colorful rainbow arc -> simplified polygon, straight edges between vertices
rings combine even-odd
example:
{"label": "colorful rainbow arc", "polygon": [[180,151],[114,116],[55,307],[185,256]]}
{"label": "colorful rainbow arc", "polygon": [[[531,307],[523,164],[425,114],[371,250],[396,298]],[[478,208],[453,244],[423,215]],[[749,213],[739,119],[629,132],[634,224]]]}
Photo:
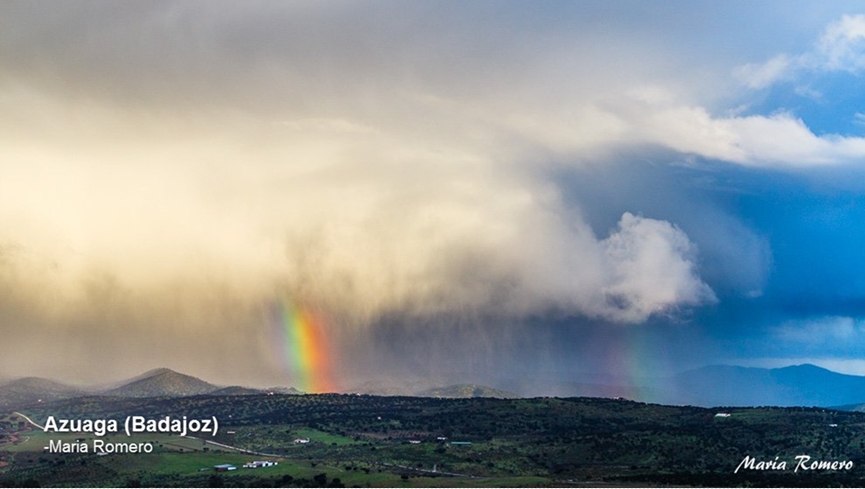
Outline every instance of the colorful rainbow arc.
{"label": "colorful rainbow arc", "polygon": [[324,324],[319,315],[306,308],[297,307],[287,301],[282,301],[276,309],[274,322],[280,333],[281,339],[280,346],[283,363],[291,372],[296,388],[308,393],[335,392],[335,387],[332,376],[332,366],[329,347],[323,326]]}

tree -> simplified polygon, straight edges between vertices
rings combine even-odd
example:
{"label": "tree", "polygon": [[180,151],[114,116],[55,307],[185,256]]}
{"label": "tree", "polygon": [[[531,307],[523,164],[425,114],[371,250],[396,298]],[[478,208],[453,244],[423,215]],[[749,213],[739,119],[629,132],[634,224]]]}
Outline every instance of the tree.
{"label": "tree", "polygon": [[326,473],[321,473],[315,476],[314,476],[313,480],[320,486],[325,486],[327,482]]}

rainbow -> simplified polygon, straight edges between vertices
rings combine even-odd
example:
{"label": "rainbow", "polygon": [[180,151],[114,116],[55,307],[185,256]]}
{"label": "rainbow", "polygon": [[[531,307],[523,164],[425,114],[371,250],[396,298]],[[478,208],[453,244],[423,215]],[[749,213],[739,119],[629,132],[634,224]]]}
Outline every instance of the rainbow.
{"label": "rainbow", "polygon": [[294,387],[306,393],[320,393],[337,391],[332,375],[331,349],[328,344],[324,329],[325,324],[320,315],[307,308],[299,307],[285,300],[278,303],[272,310],[272,321],[278,341],[275,343],[279,351],[277,352],[282,364],[291,374]]}
{"label": "rainbow", "polygon": [[669,403],[676,398],[675,383],[670,381],[675,371],[671,356],[664,345],[656,339],[645,328],[644,329],[622,330],[609,338],[610,342],[607,346],[604,361],[605,371],[613,376],[626,389],[612,389],[609,397],[623,396],[629,399],[646,400],[653,402]]}

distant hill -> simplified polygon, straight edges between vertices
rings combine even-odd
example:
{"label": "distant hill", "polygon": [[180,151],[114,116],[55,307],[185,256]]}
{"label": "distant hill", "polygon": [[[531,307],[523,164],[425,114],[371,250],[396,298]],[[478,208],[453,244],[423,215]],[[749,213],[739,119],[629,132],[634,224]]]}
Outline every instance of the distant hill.
{"label": "distant hill", "polygon": [[116,388],[128,384],[153,377],[161,374],[172,373],[177,373],[171,369],[162,367],[163,368],[155,368],[133,377],[123,380],[116,382],[109,387],[107,387],[103,390],[108,390]]}
{"label": "distant hill", "polygon": [[259,389],[250,388],[241,386],[229,386],[208,393],[209,395],[220,396],[237,396],[254,395],[258,395],[266,393],[266,391]]}
{"label": "distant hill", "polygon": [[36,403],[86,396],[97,395],[128,398],[169,397],[180,397],[198,395],[233,396],[258,395],[269,393],[295,395],[301,395],[305,393],[292,387],[273,387],[265,389],[258,389],[241,386],[220,387],[193,376],[180,373],[167,368],[157,368],[123,381],[84,388],[69,385],[43,378],[29,377],[0,384],[0,409],[15,409]]}
{"label": "distant hill", "polygon": [[[443,378],[381,378],[361,384],[349,392],[388,396],[408,396],[450,398],[512,398],[542,396],[623,398],[668,405],[721,406],[812,406],[865,412],[865,376],[846,375],[808,364],[772,369],[717,365],[691,370],[666,378],[628,380],[599,377],[603,383],[592,384],[581,378],[576,382],[551,381],[525,379],[496,382],[498,388],[466,383],[452,383]],[[42,378],[28,377],[0,384],[0,408],[7,409],[87,395],[100,395],[127,398],[176,397],[199,395],[232,396],[260,395],[265,393],[299,395],[305,394],[292,387],[251,388],[242,386],[217,386],[201,379],[165,368],[158,368],[111,386],[93,387],[77,387]]]}
{"label": "distant hill", "polygon": [[833,406],[830,408],[837,410],[842,411],[865,412],[865,403],[859,403],[857,404],[851,404],[845,405]]}
{"label": "distant hill", "polygon": [[219,386],[214,385],[195,377],[179,373],[172,370],[163,368],[150,371],[129,381],[118,387],[104,392],[105,395],[121,397],[177,397],[208,394],[220,390]]}
{"label": "distant hill", "polygon": [[284,394],[289,395],[302,395],[306,393],[297,389],[293,387],[269,387],[271,388],[261,389],[264,393]]}
{"label": "distant hill", "polygon": [[449,386],[429,389],[415,393],[418,397],[457,398],[500,398],[504,399],[521,398],[518,394],[512,392],[500,390],[485,386],[473,384],[459,384]]}
{"label": "distant hill", "polygon": [[569,382],[533,378],[529,379],[504,379],[496,383],[505,390],[518,393],[523,397],[543,397],[548,396],[565,397],[625,398],[630,399],[636,397],[635,388],[624,384],[577,382]]}
{"label": "distant hill", "polygon": [[710,366],[685,372],[673,377],[672,381],[676,392],[673,398],[669,394],[658,393],[659,398],[650,401],[707,406],[815,406],[825,407],[857,404],[865,402],[865,377],[837,373],[811,364],[806,364],[772,369],[729,366]]}
{"label": "distant hill", "polygon": [[255,388],[240,386],[229,386],[208,393],[208,395],[219,396],[236,396],[257,395],[268,394],[291,395],[304,395],[305,393],[293,387],[285,387]]}
{"label": "distant hill", "polygon": [[74,397],[86,394],[83,389],[47,379],[36,377],[26,377],[0,385],[0,407],[7,408],[13,408],[30,404]]}
{"label": "distant hill", "polygon": [[422,378],[389,378],[383,377],[367,381],[354,387],[351,392],[371,395],[386,396],[414,396],[426,390],[432,389],[441,384],[436,384],[433,380]]}

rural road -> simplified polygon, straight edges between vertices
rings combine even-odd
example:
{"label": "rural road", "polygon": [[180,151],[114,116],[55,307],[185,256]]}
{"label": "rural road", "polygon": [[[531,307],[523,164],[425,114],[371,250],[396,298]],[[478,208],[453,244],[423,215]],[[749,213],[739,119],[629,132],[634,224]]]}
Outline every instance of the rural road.
{"label": "rural road", "polygon": [[269,457],[284,458],[284,455],[269,454],[260,452],[257,452],[241,448],[204,439],[188,435],[184,436],[187,438],[203,441],[202,442],[229,449],[249,454]]}
{"label": "rural road", "polygon": [[14,412],[12,413],[23,418],[28,422],[34,426],[40,429],[44,430],[44,426],[38,424],[32,420],[32,419],[25,415],[19,412]]}

